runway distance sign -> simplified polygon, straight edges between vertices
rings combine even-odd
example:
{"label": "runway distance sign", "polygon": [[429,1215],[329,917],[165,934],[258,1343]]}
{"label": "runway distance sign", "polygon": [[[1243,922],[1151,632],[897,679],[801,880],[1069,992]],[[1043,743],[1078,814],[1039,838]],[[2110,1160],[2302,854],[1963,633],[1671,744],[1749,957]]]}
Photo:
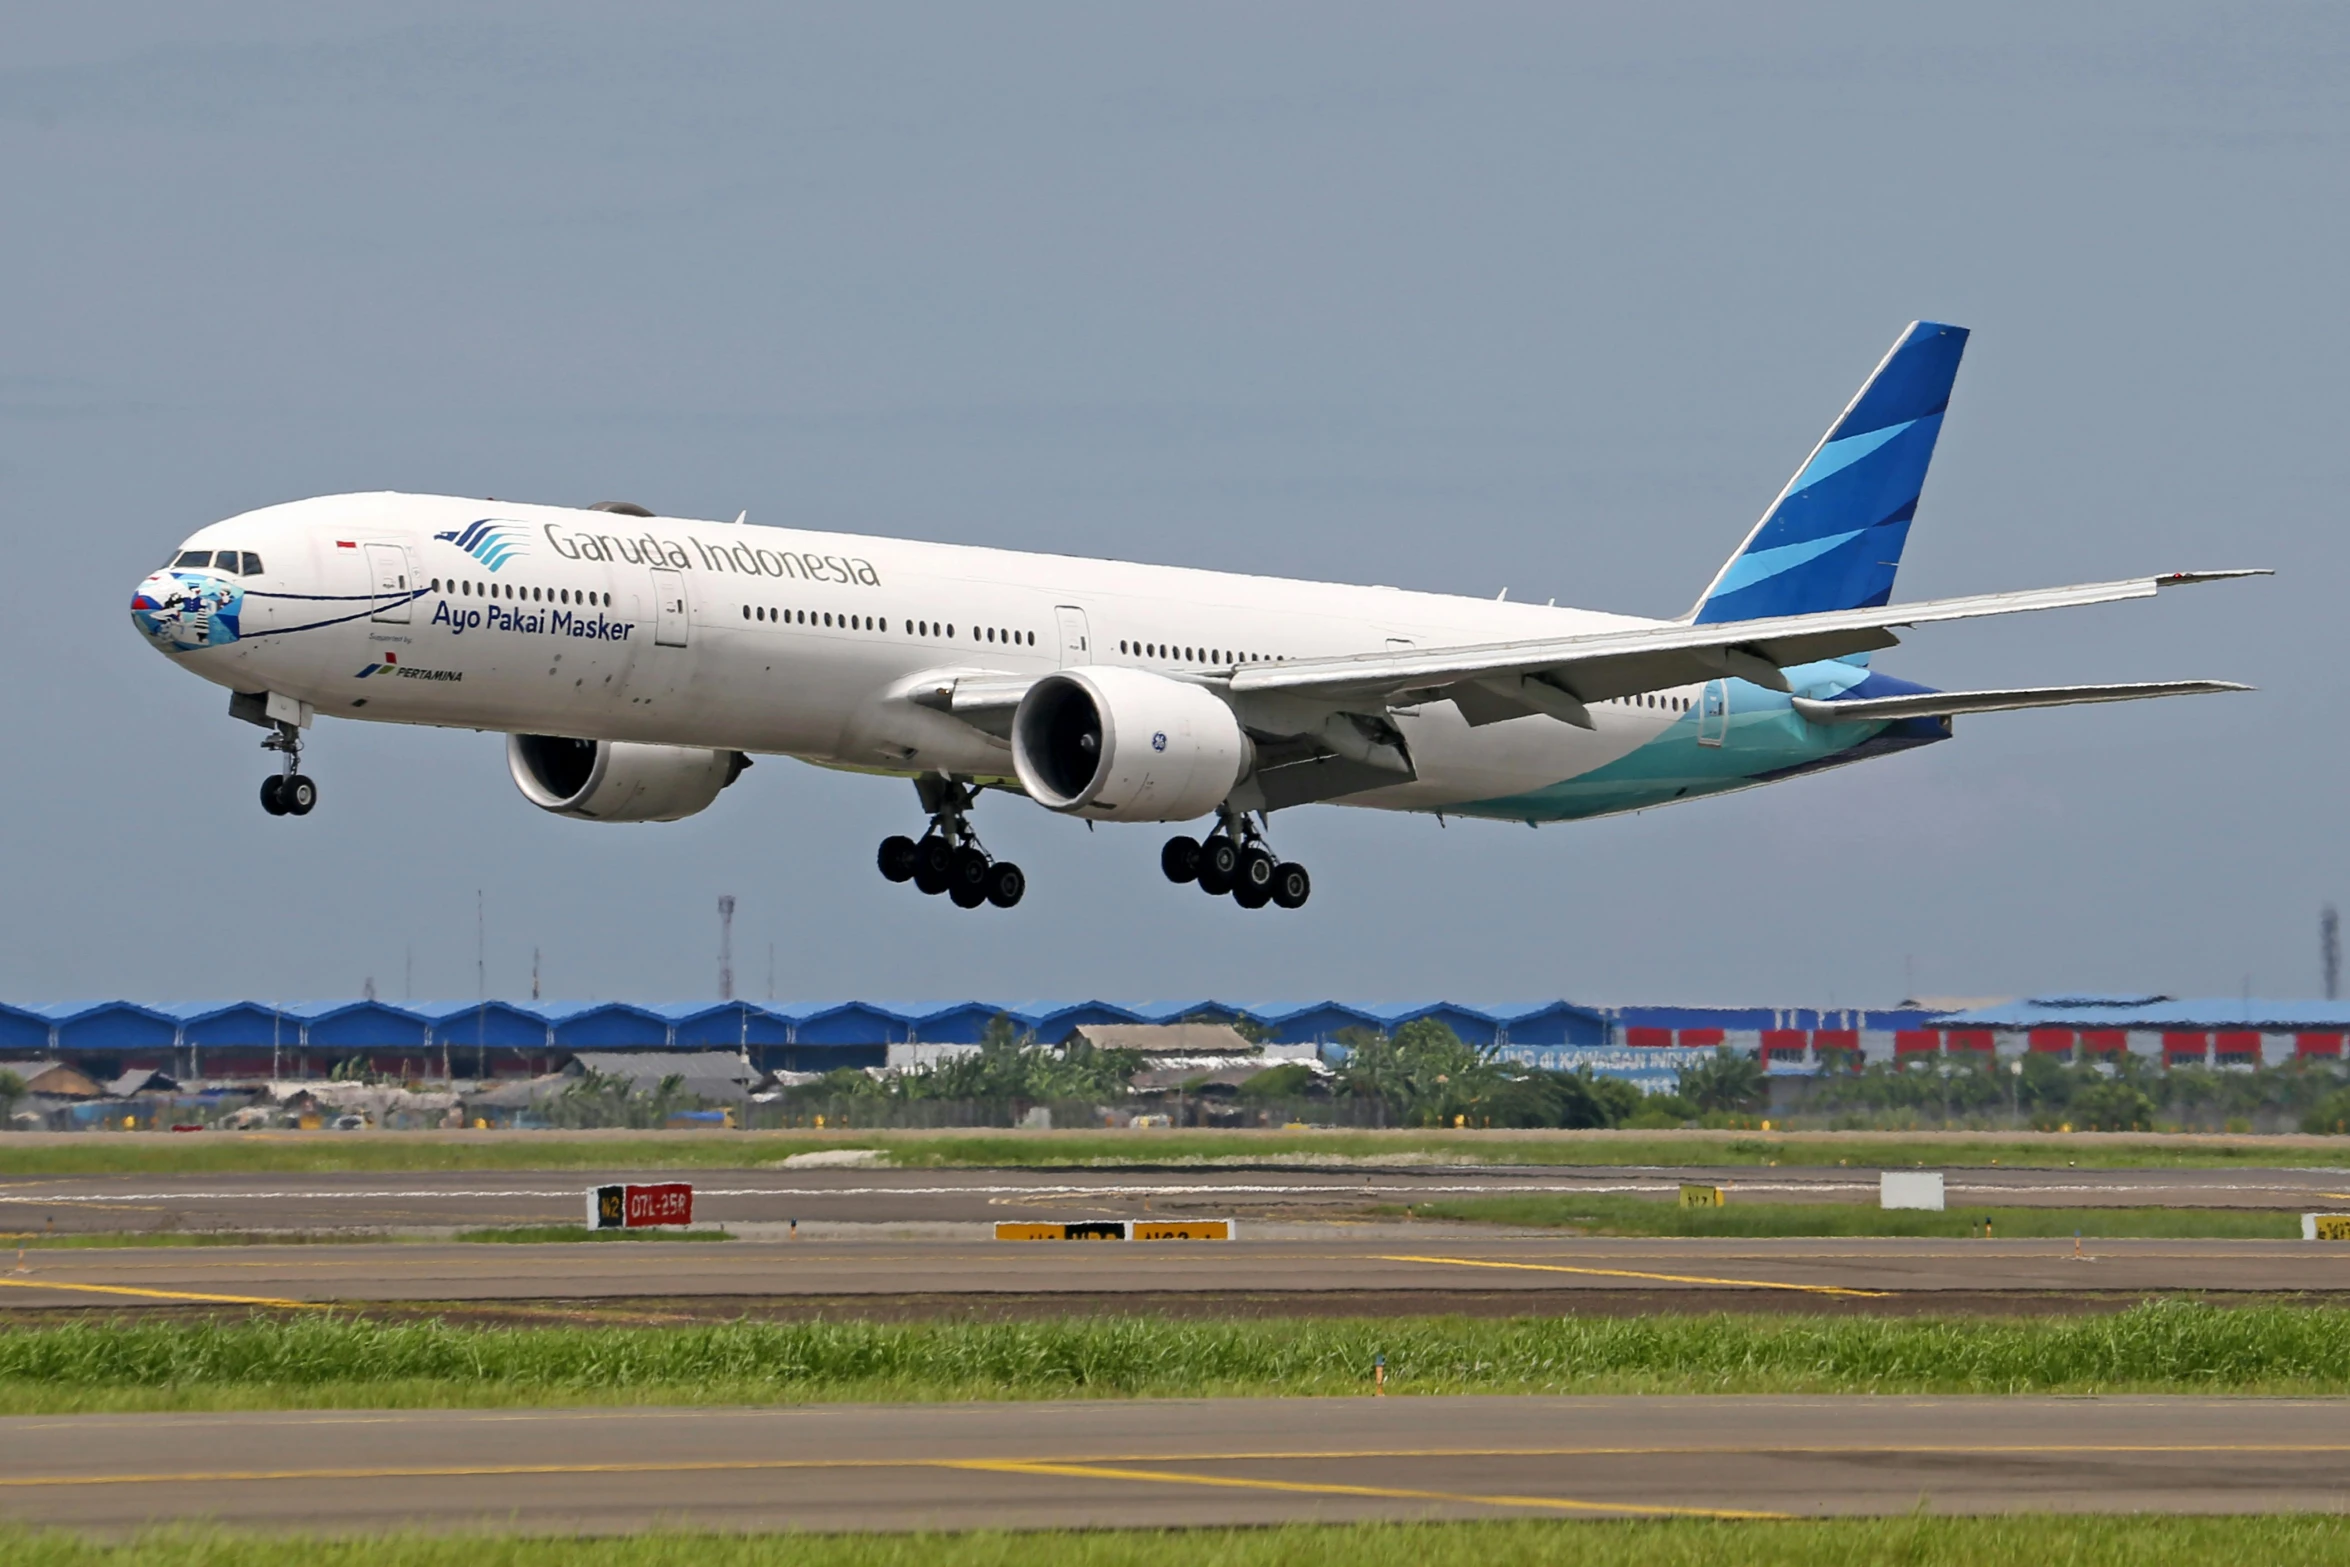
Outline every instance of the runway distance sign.
{"label": "runway distance sign", "polygon": [[1234,1224],[1232,1220],[1217,1219],[1213,1220],[1161,1221],[1131,1221],[1131,1239],[1138,1241],[1227,1241],[1234,1238]]}
{"label": "runway distance sign", "polygon": [[690,1183],[676,1182],[649,1184],[615,1184],[596,1187],[587,1194],[588,1224],[591,1229],[618,1229],[663,1226],[687,1226],[692,1223],[693,1189]]}
{"label": "runway distance sign", "polygon": [[1726,1205],[1726,1189],[1720,1186],[1683,1183],[1679,1189],[1679,1206],[1684,1208],[1705,1207],[1721,1207]]}
{"label": "runway distance sign", "polygon": [[1233,1240],[1236,1222],[1226,1219],[1209,1220],[1105,1220],[1058,1222],[998,1222],[993,1230],[998,1241],[1144,1241]]}
{"label": "runway distance sign", "polygon": [[2303,1239],[2317,1241],[2350,1241],[2350,1214],[2312,1214],[2302,1215]]}

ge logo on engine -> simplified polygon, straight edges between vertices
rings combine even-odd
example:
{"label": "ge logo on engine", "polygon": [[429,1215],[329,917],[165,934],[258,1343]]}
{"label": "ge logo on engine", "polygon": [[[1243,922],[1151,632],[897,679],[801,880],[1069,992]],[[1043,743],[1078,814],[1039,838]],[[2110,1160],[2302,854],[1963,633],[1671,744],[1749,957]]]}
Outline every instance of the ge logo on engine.
{"label": "ge logo on engine", "polygon": [[1155,751],[1164,752],[1167,747],[1167,736],[1164,731],[1153,733],[1152,746]]}

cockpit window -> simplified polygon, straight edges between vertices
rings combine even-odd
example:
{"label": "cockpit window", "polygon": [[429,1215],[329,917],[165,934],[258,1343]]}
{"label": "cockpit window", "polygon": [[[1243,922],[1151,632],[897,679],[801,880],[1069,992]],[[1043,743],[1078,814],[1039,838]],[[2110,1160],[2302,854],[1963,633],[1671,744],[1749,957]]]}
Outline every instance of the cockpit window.
{"label": "cockpit window", "polygon": [[205,568],[211,564],[212,552],[207,550],[191,550],[181,553],[174,567],[184,569]]}
{"label": "cockpit window", "polygon": [[263,572],[261,557],[255,552],[244,552],[242,570],[245,575],[257,575]]}

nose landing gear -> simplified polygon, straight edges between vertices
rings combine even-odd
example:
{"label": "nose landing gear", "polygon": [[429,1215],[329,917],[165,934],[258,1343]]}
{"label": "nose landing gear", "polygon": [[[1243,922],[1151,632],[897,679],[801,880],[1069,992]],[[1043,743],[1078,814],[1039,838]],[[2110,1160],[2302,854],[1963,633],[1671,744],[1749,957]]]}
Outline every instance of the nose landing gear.
{"label": "nose landing gear", "polygon": [[1170,883],[1196,882],[1209,896],[1231,896],[1242,908],[1257,909],[1269,903],[1289,910],[1303,906],[1311,894],[1311,879],[1303,865],[1281,861],[1271,852],[1258,825],[1243,814],[1227,810],[1220,827],[1203,841],[1180,835],[1167,841],[1161,852],[1161,870]]}
{"label": "nose landing gear", "polygon": [[931,825],[919,842],[897,834],[882,841],[876,860],[882,876],[893,883],[913,882],[919,891],[932,896],[944,894],[958,907],[969,909],[987,905],[1008,909],[1020,903],[1026,888],[1025,874],[1014,862],[994,860],[980,845],[967,820],[976,793],[963,783],[921,778],[916,782],[925,808],[931,813]]}
{"label": "nose landing gear", "polygon": [[301,732],[295,725],[280,722],[273,725],[271,732],[261,743],[263,749],[279,751],[284,757],[281,771],[264,779],[260,787],[260,799],[263,809],[272,816],[306,816],[315,806],[318,792],[315,782],[300,772]]}

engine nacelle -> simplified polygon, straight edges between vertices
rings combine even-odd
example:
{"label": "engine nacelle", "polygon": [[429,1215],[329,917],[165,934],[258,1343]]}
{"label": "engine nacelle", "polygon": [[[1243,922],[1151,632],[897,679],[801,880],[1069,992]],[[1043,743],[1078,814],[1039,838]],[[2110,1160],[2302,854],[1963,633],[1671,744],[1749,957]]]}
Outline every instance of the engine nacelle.
{"label": "engine nacelle", "polygon": [[1213,810],[1254,766],[1254,749],[1230,707],[1210,690],[1133,668],[1079,667],[1042,677],[1027,691],[1013,717],[1012,744],[1016,773],[1030,797],[1050,809],[1106,821],[1181,821]]}
{"label": "engine nacelle", "polygon": [[749,757],[735,751],[625,742],[602,742],[514,733],[508,737],[509,768],[517,787],[535,806],[560,815],[606,822],[675,821],[703,810],[751,763]]}

